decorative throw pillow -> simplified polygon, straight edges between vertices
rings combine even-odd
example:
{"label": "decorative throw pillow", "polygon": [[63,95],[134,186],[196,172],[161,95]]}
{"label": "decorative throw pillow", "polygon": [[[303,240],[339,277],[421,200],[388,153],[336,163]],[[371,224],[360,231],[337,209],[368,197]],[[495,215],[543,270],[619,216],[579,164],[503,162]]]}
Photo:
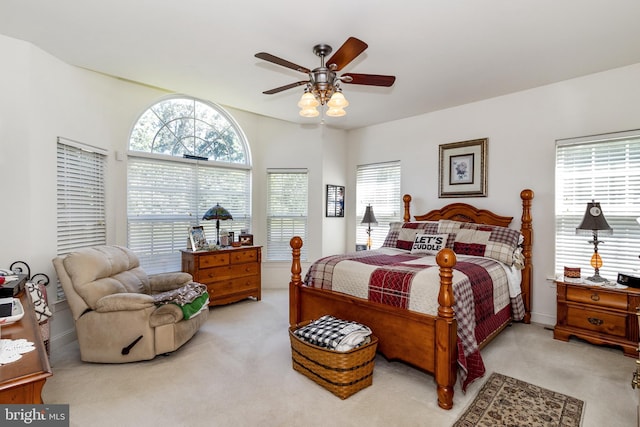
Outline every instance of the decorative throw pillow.
{"label": "decorative throw pillow", "polygon": [[398,221],[396,222],[391,222],[389,225],[389,230],[382,247],[387,247],[396,248],[397,240],[398,240],[399,232],[402,227],[403,222]]}
{"label": "decorative throw pillow", "polygon": [[435,255],[447,245],[448,234],[416,234],[413,245],[411,251],[412,254],[422,254]]}
{"label": "decorative throw pillow", "polygon": [[456,233],[453,249],[458,254],[482,256],[494,259],[502,262],[510,266],[516,261],[519,244],[522,240],[522,234],[517,230],[504,227],[480,224],[459,222],[441,219],[438,232],[443,232]]}
{"label": "decorative throw pillow", "polygon": [[429,221],[425,222],[409,222],[403,223],[398,235],[396,246],[396,248],[410,251],[412,249],[415,237],[417,233],[437,234],[438,230],[438,223],[434,221]]}

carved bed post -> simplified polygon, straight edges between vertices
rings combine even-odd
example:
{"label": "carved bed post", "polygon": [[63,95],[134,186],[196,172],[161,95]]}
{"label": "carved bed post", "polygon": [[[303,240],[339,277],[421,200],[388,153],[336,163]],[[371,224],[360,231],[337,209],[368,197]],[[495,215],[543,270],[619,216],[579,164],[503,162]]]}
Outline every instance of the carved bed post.
{"label": "carved bed post", "polygon": [[525,266],[522,272],[522,289],[523,301],[525,309],[525,316],[523,320],[526,324],[530,323],[531,313],[531,292],[533,264],[532,263],[532,244],[533,234],[532,230],[531,201],[534,197],[534,192],[529,189],[523,189],[520,194],[522,202],[521,232],[524,238],[523,247],[523,255],[525,259]]}
{"label": "carved bed post", "polygon": [[302,286],[300,255],[300,250],[303,245],[302,239],[298,236],[294,236],[290,241],[290,245],[292,249],[291,281],[289,285],[289,322],[290,326],[297,325],[300,321],[300,286]]}
{"label": "carved bed post", "polygon": [[453,405],[454,386],[456,379],[457,324],[455,319],[453,285],[452,287],[453,267],[456,263],[455,253],[450,249],[446,248],[437,253],[436,260],[440,268],[440,288],[438,298],[439,305],[435,329],[435,380],[437,385],[438,405],[445,409],[451,409]]}
{"label": "carved bed post", "polygon": [[404,214],[403,218],[404,222],[410,222],[411,218],[410,211],[410,203],[412,199],[412,198],[409,194],[405,194],[403,197],[404,209]]}

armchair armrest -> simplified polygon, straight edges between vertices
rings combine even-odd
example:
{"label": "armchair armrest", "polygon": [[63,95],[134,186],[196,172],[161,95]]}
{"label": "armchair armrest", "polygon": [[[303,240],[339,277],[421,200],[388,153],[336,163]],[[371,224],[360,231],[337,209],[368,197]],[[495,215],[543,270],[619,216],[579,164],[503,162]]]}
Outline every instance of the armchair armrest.
{"label": "armchair armrest", "polygon": [[184,272],[169,272],[167,273],[163,273],[153,274],[148,276],[150,288],[152,293],[162,292],[175,289],[183,286],[194,280],[191,274]]}
{"label": "armchair armrest", "polygon": [[127,311],[143,310],[144,309],[155,306],[154,301],[152,296],[146,294],[130,293],[118,293],[109,295],[108,295],[99,299],[96,303],[96,307],[95,311],[100,312]]}

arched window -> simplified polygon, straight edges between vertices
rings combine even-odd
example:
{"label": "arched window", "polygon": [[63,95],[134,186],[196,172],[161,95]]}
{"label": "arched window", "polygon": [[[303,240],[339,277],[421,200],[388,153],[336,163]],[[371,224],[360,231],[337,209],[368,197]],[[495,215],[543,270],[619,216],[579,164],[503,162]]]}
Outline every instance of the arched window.
{"label": "arched window", "polygon": [[127,198],[128,246],[138,254],[142,264],[149,273],[181,270],[180,250],[187,248],[189,226],[203,225],[207,239],[215,240],[215,221],[202,221],[202,217],[207,210],[218,203],[232,214],[234,220],[222,221],[221,229],[239,234],[241,230],[249,230],[251,221],[251,175],[250,154],[244,134],[229,114],[214,104],[184,96],[167,98],[153,105],[142,114],[131,131],[128,156],[128,193]]}

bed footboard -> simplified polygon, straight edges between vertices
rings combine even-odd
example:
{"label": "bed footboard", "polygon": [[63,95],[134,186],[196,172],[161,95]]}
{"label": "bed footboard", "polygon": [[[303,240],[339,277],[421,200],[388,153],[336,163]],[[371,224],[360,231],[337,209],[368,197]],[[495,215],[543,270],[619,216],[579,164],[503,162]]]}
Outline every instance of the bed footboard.
{"label": "bed footboard", "polygon": [[293,326],[307,320],[312,320],[323,314],[329,314],[358,321],[371,327],[379,340],[378,350],[388,358],[401,360],[433,374],[437,385],[438,405],[445,409],[451,409],[453,405],[454,386],[457,373],[457,325],[453,308],[454,298],[452,282],[453,270],[456,260],[454,252],[449,249],[442,250],[436,258],[440,271],[440,286],[438,298],[439,308],[436,316],[409,312],[405,310],[319,289],[303,287],[301,273],[300,252],[303,242],[297,235],[290,240],[292,251],[291,280],[289,286],[289,324]]}

